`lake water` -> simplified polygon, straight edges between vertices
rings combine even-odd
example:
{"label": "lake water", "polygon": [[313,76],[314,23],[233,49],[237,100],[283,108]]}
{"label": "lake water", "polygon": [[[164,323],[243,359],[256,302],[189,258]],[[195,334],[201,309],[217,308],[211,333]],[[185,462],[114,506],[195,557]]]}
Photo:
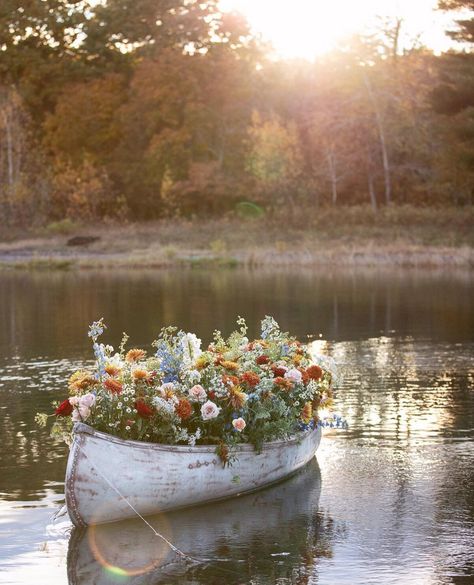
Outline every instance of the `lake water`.
{"label": "lake water", "polygon": [[[474,277],[467,272],[379,271],[355,270],[239,271],[206,271],[0,272],[0,583],[45,585],[166,584],[404,584],[426,585],[474,583]],[[49,410],[51,401],[66,396],[65,380],[76,367],[92,359],[86,326],[102,315],[108,324],[107,342],[118,343],[124,330],[130,334],[132,345],[147,346],[163,324],[175,324],[208,340],[215,327],[228,334],[238,314],[246,317],[253,335],[263,315],[273,314],[283,327],[338,361],[344,378],[338,392],[338,407],[349,423],[348,431],[326,432],[315,462],[287,482],[243,498],[151,519],[151,523],[191,556],[209,559],[204,563],[186,565],[175,558],[140,520],[81,532],[73,530],[65,518],[51,519],[63,500],[63,483],[67,454],[66,447],[50,439],[46,430],[35,428],[34,413]]]}

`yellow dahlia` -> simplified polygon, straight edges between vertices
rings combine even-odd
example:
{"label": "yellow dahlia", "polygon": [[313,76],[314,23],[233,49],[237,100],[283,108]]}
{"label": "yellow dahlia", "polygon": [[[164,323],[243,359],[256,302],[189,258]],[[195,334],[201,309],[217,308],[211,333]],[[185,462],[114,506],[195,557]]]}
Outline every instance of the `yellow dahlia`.
{"label": "yellow dahlia", "polygon": [[220,365],[226,369],[226,370],[233,371],[237,371],[239,368],[239,364],[236,362],[227,360],[223,360]]}
{"label": "yellow dahlia", "polygon": [[300,417],[302,421],[306,424],[308,424],[312,418],[313,414],[313,410],[312,403],[310,402],[306,402],[301,413]]}
{"label": "yellow dahlia", "polygon": [[108,375],[112,377],[116,377],[121,372],[121,368],[114,364],[109,363],[105,365],[105,371]]}
{"label": "yellow dahlia", "polygon": [[81,391],[98,384],[98,380],[96,380],[89,372],[80,370],[72,374],[69,380],[68,385],[69,390],[73,393]]}
{"label": "yellow dahlia", "polygon": [[243,392],[240,386],[234,386],[229,389],[228,400],[229,405],[235,409],[239,409],[243,407],[246,402],[248,398],[247,393]]}
{"label": "yellow dahlia", "polygon": [[209,366],[209,359],[205,356],[200,356],[196,361],[195,365],[196,369],[200,370],[204,369],[208,364]]}

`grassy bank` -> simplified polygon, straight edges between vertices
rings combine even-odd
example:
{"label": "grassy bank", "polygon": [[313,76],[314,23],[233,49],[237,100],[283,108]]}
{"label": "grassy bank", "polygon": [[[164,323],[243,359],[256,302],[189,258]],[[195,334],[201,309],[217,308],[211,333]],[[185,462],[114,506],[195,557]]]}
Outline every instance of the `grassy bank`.
{"label": "grassy bank", "polygon": [[[282,215],[252,219],[233,217],[206,220],[200,219],[189,220],[177,219],[143,223],[81,225],[71,222],[60,222],[37,230],[4,232],[0,246],[0,262],[4,267],[58,269],[98,267],[234,266],[239,265],[257,266],[270,265],[278,266],[331,264],[348,265],[439,266],[474,266],[474,213],[471,208],[425,209],[406,206],[383,209],[375,214],[369,208],[361,207],[299,210],[291,217]],[[101,238],[86,246],[67,246],[69,238],[80,235]]]}

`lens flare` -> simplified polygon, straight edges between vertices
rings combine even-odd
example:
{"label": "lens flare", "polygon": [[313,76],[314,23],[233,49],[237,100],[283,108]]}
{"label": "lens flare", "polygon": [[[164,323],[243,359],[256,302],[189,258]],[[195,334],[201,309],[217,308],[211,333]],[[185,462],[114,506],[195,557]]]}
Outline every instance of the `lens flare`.
{"label": "lens flare", "polygon": [[[140,518],[108,524],[98,524],[89,526],[87,536],[90,549],[94,557],[102,566],[108,575],[112,576],[118,581],[126,580],[130,577],[150,572],[162,564],[171,552],[169,546],[160,538],[153,534],[152,530]],[[158,533],[162,534],[168,539],[172,540],[171,529],[164,515],[162,514],[146,519]]]}
{"label": "lens flare", "polygon": [[104,566],[105,571],[115,577],[119,579],[116,580],[122,581],[126,581],[130,575],[127,571],[124,570],[119,567],[111,566],[106,566],[108,565]]}

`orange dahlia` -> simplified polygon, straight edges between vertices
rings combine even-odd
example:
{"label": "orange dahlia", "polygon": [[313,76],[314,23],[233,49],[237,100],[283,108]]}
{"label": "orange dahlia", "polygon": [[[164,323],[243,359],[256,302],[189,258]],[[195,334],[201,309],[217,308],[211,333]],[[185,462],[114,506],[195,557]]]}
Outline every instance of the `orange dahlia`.
{"label": "orange dahlia", "polygon": [[314,380],[318,380],[322,377],[323,373],[323,371],[321,367],[317,365],[312,365],[306,369],[306,373],[309,377],[310,379]]}
{"label": "orange dahlia", "polygon": [[146,351],[141,349],[136,349],[136,348],[128,351],[126,355],[126,361],[130,363],[135,362],[142,360],[146,357]]}
{"label": "orange dahlia", "polygon": [[176,414],[180,417],[181,420],[187,420],[192,415],[192,411],[193,411],[191,403],[186,399],[180,399],[178,404],[176,405],[175,410]]}
{"label": "orange dahlia", "polygon": [[132,375],[133,379],[136,381],[146,381],[150,378],[150,374],[147,370],[139,368],[133,370]]}
{"label": "orange dahlia", "polygon": [[290,390],[293,386],[291,380],[281,377],[277,377],[275,378],[274,379],[274,383],[278,386],[285,390]]}
{"label": "orange dahlia", "polygon": [[298,368],[298,369],[302,375],[302,380],[304,384],[306,384],[310,381],[310,377],[306,370],[302,368]]}
{"label": "orange dahlia", "polygon": [[117,394],[117,395],[121,393],[123,389],[123,385],[120,381],[113,378],[109,378],[104,381],[104,387],[108,390],[113,394]]}
{"label": "orange dahlia", "polygon": [[222,374],[222,380],[224,384],[228,385],[235,386],[239,384],[239,379],[237,376],[224,374],[223,376]]}
{"label": "orange dahlia", "polygon": [[255,372],[249,371],[244,372],[241,377],[241,381],[246,383],[251,387],[255,387],[260,381],[260,377]]}

